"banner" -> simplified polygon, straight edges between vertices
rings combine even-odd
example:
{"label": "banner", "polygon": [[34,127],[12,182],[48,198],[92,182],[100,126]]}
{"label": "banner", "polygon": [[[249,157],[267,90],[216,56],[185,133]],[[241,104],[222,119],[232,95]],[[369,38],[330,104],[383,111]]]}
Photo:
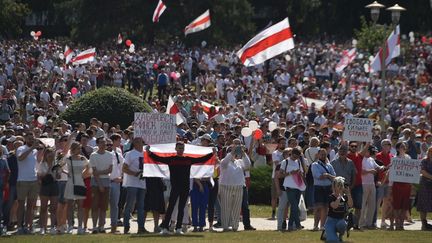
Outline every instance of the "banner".
{"label": "banner", "polygon": [[143,138],[144,142],[147,144],[153,144],[176,143],[176,116],[174,115],[159,113],[135,113],[134,126],[134,136]]}
{"label": "banner", "polygon": [[371,119],[365,118],[347,118],[346,120],[345,118],[343,137],[344,141],[370,142],[372,139],[372,134],[373,122]]}
{"label": "banner", "polygon": [[421,164],[421,160],[412,159],[398,158],[392,158],[391,161],[391,165],[389,173],[389,180],[395,182],[401,182],[408,183],[419,184],[420,178]]}

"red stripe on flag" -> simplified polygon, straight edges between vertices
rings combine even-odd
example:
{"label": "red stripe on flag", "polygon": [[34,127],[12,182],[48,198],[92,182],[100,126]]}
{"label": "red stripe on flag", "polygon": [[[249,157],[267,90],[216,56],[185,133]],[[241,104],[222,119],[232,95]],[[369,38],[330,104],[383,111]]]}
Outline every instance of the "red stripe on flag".
{"label": "red stripe on flag", "polygon": [[174,104],[174,105],[170,107],[169,114],[173,114],[174,115],[180,112],[176,104]]}
{"label": "red stripe on flag", "polygon": [[95,55],[94,51],[93,53],[90,53],[75,57],[72,62],[78,61],[92,57],[96,56]]}
{"label": "red stripe on flag", "polygon": [[210,16],[209,15],[207,16],[201,20],[194,23],[192,23],[188,26],[185,29],[185,31],[189,29],[193,28],[197,26],[205,23],[209,21],[210,20]]}
{"label": "red stripe on flag", "polygon": [[241,58],[240,58],[242,63],[244,63],[246,59],[247,59],[254,56],[258,53],[268,48],[293,37],[291,30],[291,28],[286,28],[281,31],[274,34],[260,41],[248,48],[242,53]]}
{"label": "red stripe on flag", "polygon": [[65,57],[72,53],[72,51],[69,47],[65,52],[64,55]]}
{"label": "red stripe on flag", "polygon": [[157,9],[157,14],[156,12],[155,20],[153,21],[158,22],[161,9],[165,6],[162,1],[162,4],[159,5]]}

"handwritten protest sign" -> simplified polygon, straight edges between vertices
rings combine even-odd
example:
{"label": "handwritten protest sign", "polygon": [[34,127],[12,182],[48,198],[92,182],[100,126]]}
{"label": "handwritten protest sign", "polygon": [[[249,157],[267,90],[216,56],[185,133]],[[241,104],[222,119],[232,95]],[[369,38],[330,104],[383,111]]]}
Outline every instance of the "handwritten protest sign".
{"label": "handwritten protest sign", "polygon": [[135,113],[134,126],[134,136],[143,138],[144,142],[148,144],[153,144],[176,143],[176,119],[175,115],[166,114],[160,113]]}
{"label": "handwritten protest sign", "polygon": [[343,138],[346,142],[347,141],[370,142],[372,139],[372,135],[373,121],[369,119],[365,118],[346,118],[345,120],[344,127]]}
{"label": "handwritten protest sign", "polygon": [[410,183],[419,184],[420,178],[421,164],[421,160],[410,159],[398,158],[392,158],[391,161],[391,165],[389,173],[389,181]]}

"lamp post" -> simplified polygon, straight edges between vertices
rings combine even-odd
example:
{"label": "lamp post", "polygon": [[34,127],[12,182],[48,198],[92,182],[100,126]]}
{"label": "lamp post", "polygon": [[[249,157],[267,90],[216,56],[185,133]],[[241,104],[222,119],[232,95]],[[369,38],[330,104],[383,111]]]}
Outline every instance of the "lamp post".
{"label": "lamp post", "polygon": [[[386,68],[387,46],[387,39],[384,39],[384,43],[381,49],[382,50],[381,59],[381,80],[382,82],[380,102],[380,118],[381,126],[384,130],[385,126],[385,100],[386,72]],[[400,17],[401,12],[407,10],[397,4],[393,6],[386,9],[391,12],[392,16],[392,21],[391,28],[393,32],[395,27],[399,23]],[[375,25],[378,19],[379,19],[380,9],[386,7],[376,1],[370,4],[365,6],[365,7],[370,9],[371,13],[371,18]]]}

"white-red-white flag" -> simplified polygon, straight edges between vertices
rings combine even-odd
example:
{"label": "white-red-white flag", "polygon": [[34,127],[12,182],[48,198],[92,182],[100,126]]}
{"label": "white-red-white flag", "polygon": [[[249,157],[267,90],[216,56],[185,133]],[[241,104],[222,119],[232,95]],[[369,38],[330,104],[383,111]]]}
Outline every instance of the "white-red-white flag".
{"label": "white-red-white flag", "polygon": [[152,19],[154,23],[160,22],[159,21],[159,19],[162,14],[166,9],[166,5],[161,1],[163,0],[159,0],[158,4],[154,12],[153,17]]}
{"label": "white-red-white flag", "polygon": [[117,39],[117,44],[121,44],[123,41],[122,35],[119,33]]}
{"label": "white-red-white flag", "polygon": [[74,54],[73,50],[66,45],[65,48],[64,55],[63,53],[65,60],[65,64],[67,64],[71,61]]}
{"label": "white-red-white flag", "polygon": [[339,62],[336,66],[336,72],[339,73],[343,71],[355,58],[357,53],[356,52],[356,48],[352,48],[351,50],[344,50],[342,54],[342,56]]}
{"label": "white-red-white flag", "polygon": [[241,49],[237,53],[237,55],[245,66],[254,66],[262,63],[271,58],[284,52],[294,48],[293,35],[290,26],[288,18],[286,18],[278,23],[264,30],[257,35],[253,38]]}
{"label": "white-red-white flag", "polygon": [[209,112],[210,114],[210,109],[211,107],[215,107],[216,111],[220,110],[219,109],[219,107],[211,104],[207,102],[203,101],[200,101],[201,107],[202,107],[204,112],[208,114]]}
{"label": "white-red-white flag", "polygon": [[186,123],[187,121],[185,117],[181,113],[179,108],[171,96],[169,96],[166,113],[167,114],[175,115],[176,117],[176,124],[178,125],[182,123]]}
{"label": "white-red-white flag", "polygon": [[187,26],[185,27],[184,31],[185,35],[201,31],[207,28],[211,25],[210,14],[209,10],[206,10],[205,12],[193,21]]}
{"label": "white-red-white flag", "polygon": [[[398,24],[393,32],[392,30],[392,32],[386,42],[386,49],[385,64],[386,66],[390,63],[392,59],[399,56],[400,54],[400,28]],[[381,70],[381,59],[383,55],[383,51],[381,47],[379,51],[376,55],[372,61],[370,66],[371,70],[371,72],[376,72]]]}
{"label": "white-red-white flag", "polygon": [[[211,147],[207,147],[197,146],[189,144],[185,144],[185,148],[183,156],[190,158],[190,160],[180,163],[183,165],[188,164],[192,164],[190,174],[190,178],[205,178],[212,177],[214,172],[215,162],[215,155],[212,154],[213,152]],[[175,143],[169,144],[158,144],[150,146],[150,151],[154,154],[150,157],[146,150],[144,154],[143,177],[159,177],[168,179],[170,175],[169,170],[168,164],[162,160],[166,159],[170,159],[166,157],[174,156],[177,154],[175,147]],[[174,164],[177,162],[174,160],[169,160],[170,164]]]}
{"label": "white-red-white flag", "polygon": [[96,54],[96,48],[92,48],[87,50],[86,50],[80,53],[75,57],[70,61],[75,65],[82,64],[83,64],[94,61]]}

